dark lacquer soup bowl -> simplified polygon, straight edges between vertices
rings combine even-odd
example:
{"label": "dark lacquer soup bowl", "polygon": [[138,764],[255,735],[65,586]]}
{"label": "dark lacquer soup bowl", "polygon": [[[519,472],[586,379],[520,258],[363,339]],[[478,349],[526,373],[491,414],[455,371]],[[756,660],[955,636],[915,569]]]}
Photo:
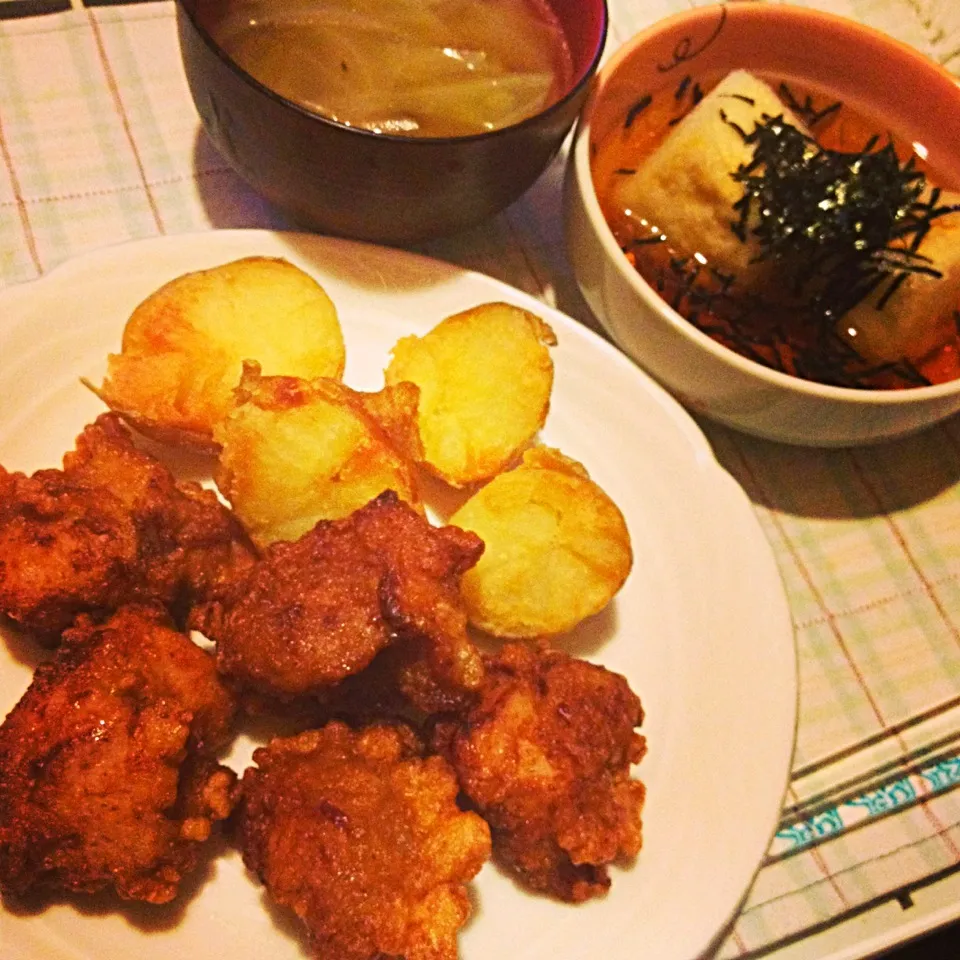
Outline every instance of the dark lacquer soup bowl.
{"label": "dark lacquer soup bowl", "polygon": [[270,90],[237,64],[214,39],[208,25],[208,0],[177,0],[177,12],[180,43],[187,80],[206,133],[233,168],[261,194],[303,226],[333,234],[383,243],[403,243],[445,235],[476,224],[500,211],[530,187],[554,157],[583,104],[603,51],[608,23],[605,0],[548,0],[569,49],[572,71],[565,93],[535,114],[505,127],[469,135],[425,137],[378,133],[330,120]]}

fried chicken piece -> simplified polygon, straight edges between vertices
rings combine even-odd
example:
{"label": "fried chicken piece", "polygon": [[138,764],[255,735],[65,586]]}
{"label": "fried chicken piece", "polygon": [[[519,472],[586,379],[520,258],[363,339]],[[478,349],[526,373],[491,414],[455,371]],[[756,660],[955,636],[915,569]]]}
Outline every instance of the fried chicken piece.
{"label": "fried chicken piece", "polygon": [[255,558],[255,552],[239,523],[211,492],[194,483],[177,483],[167,467],[137,448],[116,414],[104,414],[82,432],[74,450],[65,455],[63,470],[39,470],[31,476],[0,470],[0,610],[45,641],[55,641],[80,612],[102,617],[127,602],[159,601],[179,613],[199,601],[219,596],[231,578],[249,569]]}
{"label": "fried chicken piece", "polygon": [[403,726],[375,726],[356,733],[340,722],[271,743],[254,752],[255,767],[247,768],[242,779],[237,831],[245,864],[258,875],[275,901],[294,910],[306,926],[312,951],[319,960],[456,960],[458,931],[471,912],[465,885],[480,869],[490,854],[490,832],[480,817],[456,807],[457,782],[447,763],[438,756],[422,758],[416,738]]}
{"label": "fried chicken piece", "polygon": [[136,447],[118,414],[104,414],[79,436],[75,450],[64,457],[65,475],[96,491],[109,490],[119,497],[133,515],[140,535],[140,558],[148,590],[170,603],[178,600],[187,605],[219,597],[236,577],[250,570],[257,555],[239,520],[222,504],[215,493],[194,482],[177,482],[165,465]]}
{"label": "fried chicken piece", "polygon": [[45,640],[55,640],[81,611],[99,612],[118,607],[124,598],[136,594],[139,585],[138,534],[134,521],[118,498],[108,491],[95,498],[89,489],[74,484],[59,470],[42,470],[29,477],[0,469],[0,610]]}
{"label": "fried chicken piece", "polygon": [[123,898],[163,904],[176,896],[181,879],[196,867],[215,821],[226,819],[232,809],[236,775],[216,763],[213,754],[229,741],[236,703],[217,677],[212,658],[176,629],[160,607],[126,606],[100,626],[85,617],[67,633],[54,659],[38,668],[31,685],[0,727],[0,891],[6,894],[97,891],[112,888]]}
{"label": "fried chicken piece", "polygon": [[477,691],[444,689],[434,678],[428,651],[428,641],[422,639],[392,644],[377,654],[371,664],[360,672],[347,677],[335,686],[314,693],[314,717],[317,724],[341,719],[355,728],[378,722],[401,722],[425,734],[440,719],[464,715],[477,698]]}
{"label": "fried chicken piece", "polygon": [[477,561],[483,546],[478,538],[455,527],[435,527],[388,490],[347,518],[321,522],[295,542],[274,542],[247,577],[237,582],[227,598],[199,609],[190,623],[217,643],[217,668],[244,688],[283,700],[323,692],[367,667],[378,653],[394,643],[410,648],[397,674],[397,682],[418,707],[433,711],[477,689],[483,672],[480,655],[467,636],[466,621],[458,590],[459,576]]}
{"label": "fried chicken piece", "polygon": [[639,762],[645,751],[645,739],[633,729],[642,723],[642,706],[623,677],[604,668],[543,647],[512,643],[487,660],[481,700],[461,725],[439,725],[435,744],[451,761],[466,797],[491,826],[495,857],[527,887],[575,903],[604,893],[610,884],[607,865],[637,855],[642,844],[641,817],[644,785],[630,778],[630,765]]}

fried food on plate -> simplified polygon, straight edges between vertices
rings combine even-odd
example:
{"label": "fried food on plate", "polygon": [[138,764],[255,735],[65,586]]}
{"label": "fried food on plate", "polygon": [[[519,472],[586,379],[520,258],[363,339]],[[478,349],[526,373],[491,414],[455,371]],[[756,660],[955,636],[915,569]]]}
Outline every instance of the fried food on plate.
{"label": "fried food on plate", "polygon": [[273,900],[297,913],[306,928],[313,954],[320,960],[377,960],[387,957],[409,960],[456,960],[458,931],[471,911],[465,887],[490,855],[489,830],[479,816],[457,809],[457,783],[447,763],[439,757],[422,758],[415,737],[403,727],[379,726],[356,732],[337,722],[323,728],[272,742],[254,752],[255,764],[244,773],[237,819],[239,840],[245,864],[259,876]]}
{"label": "fried food on plate", "polygon": [[436,637],[424,635],[392,643],[379,652],[370,664],[360,672],[349,676],[335,686],[322,689],[315,694],[314,717],[321,721],[334,719],[343,720],[353,726],[361,726],[376,722],[401,722],[424,733],[440,720],[464,716],[479,696],[479,682],[483,675],[482,659],[473,644],[464,634],[446,649],[445,661],[438,662]]}
{"label": "fried food on plate", "polygon": [[216,453],[213,429],[233,406],[233,395],[244,360],[256,360],[265,372],[307,378],[341,378],[345,362],[344,342],[336,308],[321,286],[301,269],[282,259],[250,257],[209,269],[181,275],[152,293],[133,312],[125,326],[120,354],[109,355],[106,378],[96,392],[111,408],[123,414],[138,429],[160,441]]}
{"label": "fried food on plate", "polygon": [[278,540],[295,540],[320,520],[344,518],[388,488],[419,509],[420,501],[414,457],[420,452],[415,422],[416,388],[406,383],[374,394],[357,392],[335,381],[261,376],[256,364],[249,364],[237,392],[237,408],[214,432],[222,448],[217,479],[218,485],[257,544],[264,546]]}
{"label": "fried food on plate", "polygon": [[507,638],[531,638],[561,634],[604,608],[622,586],[632,566],[631,540],[622,512],[579,463],[548,447],[533,447],[524,454],[521,466],[498,476],[467,500],[450,518],[450,523],[477,533],[486,545],[479,563],[463,577],[462,592],[471,623],[492,635]]}
{"label": "fried food on plate", "polygon": [[452,486],[460,487],[495,476],[511,462],[542,427],[548,412],[554,372],[548,347],[557,344],[554,332],[542,319],[527,311],[507,303],[487,303],[448,317],[422,337],[407,336],[395,345],[385,376],[388,384],[411,382],[419,387],[418,423],[427,467]]}
{"label": "fried food on plate", "polygon": [[246,689],[282,699],[317,693],[364,669],[388,644],[421,645],[426,672],[437,693],[452,695],[476,689],[483,673],[479,655],[466,635],[466,619],[457,589],[460,577],[479,557],[483,545],[477,538],[454,527],[435,527],[389,490],[346,518],[320,522],[297,541],[273,543],[247,577],[237,581],[227,597],[198,610],[191,623],[217,644],[218,669]]}
{"label": "fried food on plate", "polygon": [[80,612],[101,616],[127,602],[156,600],[179,612],[195,602],[217,596],[231,578],[251,566],[255,551],[239,523],[212,493],[193,483],[177,483],[167,467],[135,446],[117,414],[103,414],[78,437],[75,450],[65,454],[63,470],[45,469],[28,476],[0,471],[0,610],[44,640],[55,641]]}
{"label": "fried food on plate", "polygon": [[641,821],[644,786],[630,777],[631,765],[639,762],[645,750],[645,739],[634,729],[642,723],[641,703],[622,676],[564,653],[513,642],[487,660],[481,700],[462,723],[439,726],[436,745],[450,759],[466,797],[492,828],[494,856],[528,888],[574,902],[603,894],[610,885],[607,865],[637,855],[642,844]]}
{"label": "fried food on plate", "polygon": [[89,489],[72,484],[60,470],[42,470],[30,477],[0,469],[0,611],[44,640],[54,642],[80,612],[103,612],[117,607],[143,584],[139,574],[138,537],[134,521],[118,499],[107,492],[96,498]]}
{"label": "fried food on plate", "polygon": [[140,554],[149,588],[160,591],[160,598],[176,606],[177,602],[187,605],[217,597],[235,577],[250,569],[256,557],[256,550],[236,517],[222,504],[215,493],[194,482],[178,482],[164,464],[136,447],[117,415],[102,415],[78,437],[75,450],[64,455],[64,473],[98,493],[107,489],[119,497],[136,521],[140,535]]}
{"label": "fried food on plate", "polygon": [[114,891],[122,898],[161,904],[175,898],[181,879],[196,868],[214,823],[230,815],[236,776],[213,759],[230,737],[235,702],[217,678],[212,658],[174,628],[161,608],[128,606],[98,627],[85,618],[67,632],[54,660],[39,667],[31,685],[0,728],[0,891],[6,894]]}

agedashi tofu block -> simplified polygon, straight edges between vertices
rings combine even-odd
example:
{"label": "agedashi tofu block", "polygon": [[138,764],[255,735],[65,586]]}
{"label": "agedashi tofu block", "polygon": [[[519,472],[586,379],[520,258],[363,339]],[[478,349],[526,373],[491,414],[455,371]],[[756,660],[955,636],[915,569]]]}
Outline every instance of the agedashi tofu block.
{"label": "agedashi tofu block", "polygon": [[[916,252],[927,260],[923,261],[941,275],[936,276],[923,272],[907,273],[888,297],[889,282],[883,284],[839,318],[839,331],[863,358],[878,363],[921,357],[948,342],[953,334],[956,312],[960,305],[960,211],[932,220]],[[937,200],[937,206],[960,205],[960,194],[942,191]]]}
{"label": "agedashi tofu block", "polygon": [[336,308],[322,287],[305,272],[281,258],[251,257],[177,277],[151,294],[133,312],[125,326],[120,354],[109,355],[106,379],[95,391],[105,403],[145,434],[163,442],[216,453],[213,429],[233,407],[233,391],[239,382],[244,361],[256,361],[265,374],[340,379],[345,366],[345,348]]}
{"label": "agedashi tofu block", "polygon": [[213,433],[222,450],[215,480],[251,537],[261,548],[277,540],[294,541],[320,521],[345,518],[386,490],[393,490],[402,500],[421,510],[415,458],[420,455],[415,426],[416,388],[407,382],[376,393],[361,393],[329,378],[306,381],[292,377],[262,377],[254,364],[248,364],[237,392],[237,406]]}
{"label": "agedashi tofu block", "polygon": [[476,533],[486,544],[477,565],[463,575],[460,587],[471,623],[494,636],[521,639],[551,636],[566,632],[587,617],[601,611],[621,588],[632,566],[631,539],[622,512],[579,463],[550,447],[533,447],[524,454],[521,465],[494,478],[449,517],[450,524]]}
{"label": "agedashi tofu block", "polygon": [[395,346],[385,376],[387,384],[415,383],[420,392],[417,418],[426,467],[455,488],[495,476],[516,459],[546,421],[555,371],[549,349],[557,340],[549,325],[531,312],[506,303],[487,303],[448,317],[422,337],[403,337]]}
{"label": "agedashi tofu block", "polygon": [[743,197],[743,186],[730,175],[753,160],[753,146],[746,143],[741,132],[750,134],[763,118],[783,115],[785,122],[806,133],[803,122],[783,104],[769,85],[742,69],[731,73],[682,119],[634,174],[620,178],[616,193],[617,202],[664,235],[669,246],[685,257],[700,254],[709,266],[721,272],[734,275],[741,290],[765,282],[772,268],[770,262],[753,263],[762,250],[750,235],[744,243],[732,228],[738,217],[733,205]]}

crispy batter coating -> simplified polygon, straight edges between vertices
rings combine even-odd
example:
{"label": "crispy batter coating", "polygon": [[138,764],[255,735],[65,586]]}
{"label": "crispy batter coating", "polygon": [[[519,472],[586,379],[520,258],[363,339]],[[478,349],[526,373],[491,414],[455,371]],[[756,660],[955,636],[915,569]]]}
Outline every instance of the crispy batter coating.
{"label": "crispy batter coating", "polygon": [[480,656],[467,637],[466,622],[457,587],[461,573],[475,563],[483,548],[478,538],[454,527],[435,527],[388,490],[346,519],[321,522],[297,541],[272,544],[247,578],[238,581],[229,597],[200,609],[191,623],[217,643],[217,664],[222,673],[253,691],[282,699],[315,694],[366,668],[380,651],[397,641],[421,651],[416,666],[405,664],[413,697],[428,708],[478,686],[483,672]]}
{"label": "crispy batter coating", "polygon": [[340,723],[333,724],[286,739],[276,739],[253,754],[256,765],[244,773],[238,810],[238,835],[246,865],[257,873],[275,901],[292,909],[306,925],[313,954],[321,960],[456,960],[458,931],[471,912],[465,885],[480,869],[490,853],[490,832],[480,816],[457,809],[457,780],[442,757],[421,758],[415,737],[405,727],[376,726],[357,733]]}
{"label": "crispy batter coating", "polygon": [[[324,689],[316,694],[312,716],[319,722],[340,719],[355,727],[383,721],[402,722],[424,733],[443,718],[464,716],[477,699],[479,689],[438,682],[428,637],[392,644],[381,651],[365,669],[346,678],[334,687]],[[464,665],[471,675],[477,667],[483,666],[472,643],[465,643],[461,650]],[[454,663],[450,669],[459,669]]]}
{"label": "crispy batter coating", "polygon": [[44,638],[56,639],[80,611],[97,612],[117,607],[125,596],[134,594],[138,583],[138,537],[134,520],[117,497],[107,490],[94,499],[90,490],[71,482],[60,470],[42,470],[30,477],[0,469],[0,610]]}
{"label": "crispy batter coating", "polygon": [[101,617],[127,602],[159,601],[176,610],[221,593],[229,579],[252,566],[256,553],[238,522],[211,492],[193,483],[177,483],[167,467],[136,447],[117,414],[103,414],[78,437],[75,450],[65,454],[63,470],[39,470],[31,476],[0,470],[0,611],[44,639],[53,641],[81,612]]}
{"label": "crispy batter coating", "polygon": [[180,275],[153,292],[133,311],[124,328],[121,353],[109,355],[107,376],[96,392],[113,409],[119,411],[142,432],[164,442],[217,452],[212,432],[233,407],[232,391],[239,381],[243,360],[257,360],[268,374],[340,378],[345,362],[344,344],[336,308],[321,286],[301,269],[282,259],[250,256],[208,269]]}
{"label": "crispy batter coating", "polygon": [[222,448],[215,480],[256,544],[262,549],[274,541],[295,541],[319,521],[345,518],[386,489],[394,490],[404,501],[422,509],[416,460],[421,450],[416,421],[418,389],[410,383],[396,384],[375,393],[358,392],[331,378],[306,380],[288,376],[261,376],[257,363],[247,362],[235,394],[235,408],[214,431]]}
{"label": "crispy batter coating", "polygon": [[547,417],[554,376],[553,362],[548,349],[558,343],[554,331],[539,316],[509,303],[484,303],[445,318],[425,335],[402,337],[395,345],[385,375],[386,384],[414,383],[419,389],[417,419],[423,450],[423,465],[453,487],[461,487],[496,476],[519,454],[542,427]]}
{"label": "crispy batter coating", "polygon": [[437,746],[450,758],[466,796],[492,827],[495,857],[527,887],[572,902],[603,894],[609,886],[608,864],[637,855],[642,844],[641,821],[644,786],[630,777],[630,767],[642,758],[646,741],[633,729],[642,722],[642,706],[623,677],[604,668],[543,647],[511,643],[486,662],[487,672],[481,700],[461,726],[447,725],[437,729]]}
{"label": "crispy batter coating", "polygon": [[29,892],[92,892],[112,888],[123,898],[163,904],[176,896],[181,878],[196,867],[213,824],[231,812],[236,776],[213,760],[213,754],[229,740],[236,705],[217,677],[211,657],[177,631],[160,607],[127,606],[99,627],[86,618],[67,632],[54,660],[39,667],[29,688],[0,728],[0,892],[19,896]]}
{"label": "crispy batter coating", "polygon": [[590,478],[583,465],[552,448],[540,446],[525,451],[521,465],[494,478],[453,513],[449,522],[479,534],[486,546],[482,559],[463,577],[462,593],[471,624],[495,636],[512,639],[532,639],[559,635],[604,608],[621,588],[632,566],[632,544],[625,518],[608,494]]}

